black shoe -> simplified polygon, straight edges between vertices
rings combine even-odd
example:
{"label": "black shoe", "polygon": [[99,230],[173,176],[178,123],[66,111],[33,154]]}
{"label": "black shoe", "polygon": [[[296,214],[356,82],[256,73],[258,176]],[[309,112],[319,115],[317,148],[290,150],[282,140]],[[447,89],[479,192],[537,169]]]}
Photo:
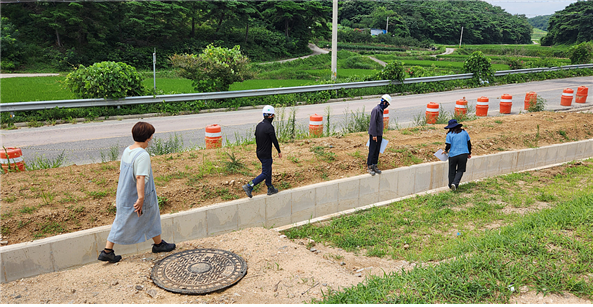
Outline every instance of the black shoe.
{"label": "black shoe", "polygon": [[456,191],[457,187],[455,184],[451,184],[450,187],[450,188],[452,191]]}
{"label": "black shoe", "polygon": [[115,263],[120,261],[122,258],[123,257],[119,255],[115,255],[115,253],[113,250],[109,253],[106,253],[104,249],[100,254],[98,258],[98,260],[103,261],[107,261],[111,263]]}
{"label": "black shoe", "polygon": [[274,188],[276,187],[271,186],[269,187],[268,188],[267,195],[272,195],[278,193],[278,189]]}
{"label": "black shoe", "polygon": [[253,187],[252,187],[248,184],[246,184],[242,186],[243,189],[249,198],[252,198],[252,193]]}
{"label": "black shoe", "polygon": [[378,169],[376,164],[375,164],[373,165],[372,166],[372,167],[375,173],[377,174],[381,174],[382,172]]}
{"label": "black shoe", "polygon": [[367,170],[370,175],[371,173],[371,176],[374,176],[376,174],[374,168],[373,169],[372,165],[369,165]]}
{"label": "black shoe", "polygon": [[165,252],[169,252],[174,250],[176,246],[175,244],[165,242],[164,239],[163,241],[162,239],[160,244],[153,244],[152,251],[154,253]]}

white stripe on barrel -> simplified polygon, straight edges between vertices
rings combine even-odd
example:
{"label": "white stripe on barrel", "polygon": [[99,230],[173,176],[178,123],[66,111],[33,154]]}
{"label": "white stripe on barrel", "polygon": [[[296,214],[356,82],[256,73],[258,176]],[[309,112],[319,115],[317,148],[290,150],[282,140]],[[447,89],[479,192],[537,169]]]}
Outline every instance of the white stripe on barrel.
{"label": "white stripe on barrel", "polygon": [[490,104],[487,102],[482,102],[478,101],[477,104],[478,105],[483,105],[487,106]]}
{"label": "white stripe on barrel", "polygon": [[501,99],[501,102],[512,102],[512,99]]}
{"label": "white stripe on barrel", "polygon": [[311,125],[318,126],[323,124],[323,121],[311,121],[310,119],[309,124]]}
{"label": "white stripe on barrel", "polygon": [[456,105],[456,108],[464,109],[468,107],[465,105]]}
{"label": "white stripe on barrel", "polygon": [[221,132],[215,133],[213,133],[205,132],[205,136],[208,137],[221,137],[222,135],[222,133]]}
{"label": "white stripe on barrel", "polygon": [[25,159],[21,156],[19,157],[12,158],[6,159],[1,159],[0,157],[0,163],[3,164],[11,164],[21,162],[25,161],[23,160]]}
{"label": "white stripe on barrel", "polygon": [[426,111],[429,112],[439,112],[439,108],[427,108]]}
{"label": "white stripe on barrel", "polygon": [[566,97],[570,96],[570,97],[574,96],[574,93],[562,93],[562,96],[568,96]]}

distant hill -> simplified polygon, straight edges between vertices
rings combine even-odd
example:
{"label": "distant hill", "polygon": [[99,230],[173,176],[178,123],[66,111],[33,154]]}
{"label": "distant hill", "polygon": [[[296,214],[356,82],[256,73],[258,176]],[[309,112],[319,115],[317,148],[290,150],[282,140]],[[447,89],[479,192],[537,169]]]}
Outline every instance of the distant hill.
{"label": "distant hill", "polygon": [[552,15],[540,15],[542,16],[538,16],[531,18],[528,19],[529,24],[535,28],[536,28],[540,29],[544,31],[547,31],[549,20]]}
{"label": "distant hill", "polygon": [[544,46],[548,46],[560,44],[564,44],[566,45],[589,41],[593,40],[593,1],[579,1],[569,5],[563,10],[555,12],[550,18],[546,36],[541,38],[541,44]]}

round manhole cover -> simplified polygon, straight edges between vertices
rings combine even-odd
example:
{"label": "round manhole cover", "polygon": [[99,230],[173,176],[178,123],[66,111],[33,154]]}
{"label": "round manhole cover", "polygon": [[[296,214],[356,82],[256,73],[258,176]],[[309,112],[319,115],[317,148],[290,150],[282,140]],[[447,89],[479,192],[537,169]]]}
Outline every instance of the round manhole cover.
{"label": "round manhole cover", "polygon": [[231,252],[217,249],[196,249],[182,252],[171,255],[157,262],[153,268],[151,274],[151,278],[156,285],[166,290],[177,293],[190,294],[204,294],[219,290],[230,286],[238,282],[247,273],[247,264],[241,257]]}

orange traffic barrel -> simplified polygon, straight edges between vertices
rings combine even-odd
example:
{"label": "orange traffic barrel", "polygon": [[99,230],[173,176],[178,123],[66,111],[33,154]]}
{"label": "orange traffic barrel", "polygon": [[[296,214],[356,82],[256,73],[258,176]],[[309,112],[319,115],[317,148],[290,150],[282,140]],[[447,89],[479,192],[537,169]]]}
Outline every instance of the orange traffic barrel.
{"label": "orange traffic barrel", "polygon": [[4,172],[20,170],[21,171],[25,171],[25,167],[24,160],[22,156],[22,152],[20,148],[9,147],[7,148],[0,148],[0,156],[1,166]]}
{"label": "orange traffic barrel", "polygon": [[569,88],[565,88],[563,91],[561,98],[561,101],[560,105],[563,106],[571,106],[571,105],[573,98],[574,92],[573,90]]}
{"label": "orange traffic barrel", "polygon": [[477,99],[476,112],[476,116],[487,116],[489,105],[489,99],[486,97],[482,96]]}
{"label": "orange traffic barrel", "polygon": [[322,136],[323,132],[323,116],[315,114],[310,116],[309,129],[309,134],[312,136]]}
{"label": "orange traffic barrel", "polygon": [[439,111],[440,105],[436,103],[432,102],[431,102],[427,105],[426,114],[426,123],[429,124],[435,124],[439,115]]}
{"label": "orange traffic barrel", "polygon": [[222,145],[222,137],[221,128],[222,127],[217,124],[212,124],[214,125],[210,125],[206,126],[205,133],[205,139],[206,147],[207,149],[216,148],[220,148]]}
{"label": "orange traffic barrel", "polygon": [[509,114],[511,113],[512,103],[512,95],[507,94],[503,94],[501,97],[500,104],[500,113],[503,114]]}
{"label": "orange traffic barrel", "polygon": [[526,94],[524,104],[524,110],[528,110],[531,106],[534,106],[537,102],[537,96],[536,92],[531,91],[527,93]]}
{"label": "orange traffic barrel", "polygon": [[455,116],[467,115],[467,108],[468,102],[464,99],[466,98],[463,98],[458,100],[457,99],[454,111]]}
{"label": "orange traffic barrel", "polygon": [[385,109],[383,113],[384,113],[383,122],[384,126],[384,130],[386,130],[388,129],[389,121],[389,110],[387,109]]}
{"label": "orange traffic barrel", "polygon": [[588,88],[584,86],[579,86],[581,87],[578,87],[576,96],[575,97],[575,102],[578,103],[585,103],[587,99],[588,93]]}

